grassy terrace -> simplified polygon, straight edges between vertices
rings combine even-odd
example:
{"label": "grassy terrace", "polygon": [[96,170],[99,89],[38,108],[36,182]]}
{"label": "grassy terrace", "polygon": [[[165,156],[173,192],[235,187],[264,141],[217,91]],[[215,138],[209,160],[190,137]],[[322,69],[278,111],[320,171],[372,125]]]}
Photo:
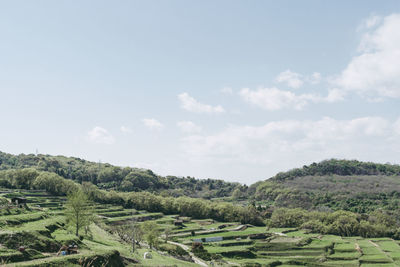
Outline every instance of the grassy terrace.
{"label": "grassy terrace", "polygon": [[[90,233],[81,240],[73,234],[74,230],[66,225],[66,220],[63,214],[63,210],[52,210],[49,206],[62,206],[66,198],[48,197],[44,192],[33,192],[25,191],[29,196],[28,208],[16,208],[0,210],[0,265],[13,266],[126,266],[198,266],[190,262],[180,260],[152,250],[153,259],[143,259],[143,254],[150,250],[146,248],[139,248],[135,253],[131,252],[130,244],[123,243],[118,238],[93,223],[90,227]],[[133,218],[148,218],[153,219],[157,218],[171,222],[171,218],[164,217],[162,213],[148,213],[142,211],[139,215],[134,209],[124,209],[120,206],[104,205],[97,205],[95,209],[97,213],[110,216],[111,222]],[[70,244],[73,242],[79,245],[79,255],[57,256],[56,253],[63,244]],[[47,207],[36,207],[37,203],[53,203]],[[27,248],[23,254],[16,249],[22,245]],[[12,192],[8,190],[3,194]]]}
{"label": "grassy terrace", "polygon": [[[210,253],[221,256],[221,261],[231,264],[243,265],[260,264],[264,266],[338,266],[400,266],[400,247],[398,242],[388,238],[370,239],[365,239],[358,237],[347,237],[343,238],[339,236],[329,235],[309,234],[303,231],[294,231],[295,229],[267,229],[264,227],[252,227],[242,231],[230,231],[205,235],[199,235],[177,238],[178,242],[184,242],[189,243],[190,240],[199,238],[221,236],[225,240],[217,242],[204,243],[204,248]],[[273,235],[264,239],[253,239],[247,238],[252,234],[258,233],[269,233]],[[241,239],[235,239],[239,235]],[[286,236],[281,234],[286,232]]]}
{"label": "grassy terrace", "polygon": [[136,220],[138,221],[150,219],[156,219],[164,217],[162,213],[143,213],[145,214],[140,214],[121,216],[113,217],[105,219],[106,223],[111,223],[127,221],[132,220]]}
{"label": "grassy terrace", "polygon": [[[58,210],[52,210],[50,206],[35,208],[36,203],[46,203],[60,204],[64,202],[66,198],[49,198],[42,192],[33,192],[30,197],[32,201],[30,208],[3,210],[0,217],[0,262],[5,263],[9,266],[81,266],[85,264],[91,266],[145,266],[199,266],[191,262],[185,261],[172,257],[165,252],[152,251],[152,259],[143,259],[143,254],[149,250],[145,247],[139,248],[132,254],[130,244],[122,243],[119,238],[104,229],[115,227],[112,224],[130,223],[132,219],[139,221],[152,220],[156,222],[162,232],[167,227],[172,229],[172,237],[174,241],[191,246],[192,240],[210,237],[222,237],[223,241],[204,243],[205,251],[220,258],[215,261],[215,266],[244,266],[254,264],[265,266],[335,266],[363,267],[374,266],[400,266],[400,247],[399,242],[388,238],[378,238],[366,239],[359,237],[343,237],[331,235],[310,234],[304,231],[288,228],[249,227],[243,230],[235,231],[240,224],[236,222],[226,223],[217,222],[209,219],[201,220],[190,220],[184,223],[184,227],[174,226],[175,215],[164,215],[160,213],[152,213],[110,205],[96,205],[95,210],[98,215],[98,223],[90,225],[90,232],[81,240],[73,234],[73,229],[67,226],[62,207]],[[73,242],[79,245],[79,254],[67,256],[55,256],[58,250],[62,244],[70,244]],[[28,248],[24,254],[16,250],[20,245],[24,245]],[[222,229],[218,229],[222,224],[227,225]],[[190,234],[193,230],[195,235]]]}
{"label": "grassy terrace", "polygon": [[224,238],[232,238],[232,239],[240,237],[247,237],[252,234],[266,233],[266,231],[265,227],[250,227],[242,231],[229,231],[225,230],[225,232],[214,233],[208,234],[204,234],[179,238],[182,240],[190,240],[199,238],[218,237],[220,236]]}

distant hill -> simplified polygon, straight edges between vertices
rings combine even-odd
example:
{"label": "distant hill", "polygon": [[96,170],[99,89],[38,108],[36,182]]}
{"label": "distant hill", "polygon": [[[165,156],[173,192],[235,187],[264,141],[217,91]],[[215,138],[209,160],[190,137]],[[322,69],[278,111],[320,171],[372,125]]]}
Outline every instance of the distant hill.
{"label": "distant hill", "polygon": [[397,165],[334,159],[322,161],[288,171],[279,173],[267,180],[258,182],[248,187],[240,184],[213,179],[196,179],[192,177],[161,176],[156,174],[151,170],[127,167],[120,167],[105,163],[97,163],[73,157],[25,154],[15,155],[0,152],[0,185],[5,178],[7,170],[18,170],[27,168],[54,173],[62,177],[80,183],[89,181],[101,189],[123,191],[121,192],[142,191],[154,193],[158,195],[175,197],[186,196],[209,199],[225,197],[225,200],[240,201],[246,203],[250,202],[263,207],[274,207],[301,208],[311,210],[347,210],[362,213],[368,212],[378,209],[394,210],[400,208],[400,166]]}
{"label": "distant hill", "polygon": [[70,179],[80,183],[85,182],[90,182],[104,189],[112,189],[122,191],[148,191],[173,196],[186,196],[206,198],[224,197],[230,196],[236,188],[244,187],[238,183],[226,182],[222,180],[210,179],[196,179],[192,177],[160,176],[147,169],[114,166],[110,164],[93,162],[74,157],[26,154],[14,155],[2,152],[0,152],[0,171],[14,169],[33,168],[42,171],[46,171],[55,173],[64,178]]}
{"label": "distant hill", "polygon": [[334,210],[340,209],[363,213],[380,208],[389,209],[397,209],[400,205],[400,165],[382,164],[367,162],[362,162],[354,160],[345,160],[331,159],[298,168],[285,172],[279,173],[268,180],[256,183],[249,187],[247,192],[247,196],[259,202],[281,207]]}
{"label": "distant hill", "polygon": [[328,160],[325,160],[318,163],[312,163],[311,165],[305,166],[301,168],[296,168],[286,172],[281,172],[276,175],[271,179],[280,181],[284,180],[293,179],[297,177],[312,176],[339,175],[339,176],[362,175],[400,175],[400,165],[384,164],[375,163],[371,162],[362,162],[355,160],[347,160],[332,159]]}

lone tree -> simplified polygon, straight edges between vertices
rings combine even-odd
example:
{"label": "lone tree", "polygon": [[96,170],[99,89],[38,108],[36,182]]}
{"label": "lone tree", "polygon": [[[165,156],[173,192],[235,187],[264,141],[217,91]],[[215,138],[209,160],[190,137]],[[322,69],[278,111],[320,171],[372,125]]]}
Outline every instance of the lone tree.
{"label": "lone tree", "polygon": [[132,245],[132,252],[135,252],[135,249],[136,245],[140,246],[140,244],[143,240],[143,236],[144,234],[142,228],[139,224],[134,222],[135,223],[130,224],[118,225],[114,228],[114,232],[118,235],[120,239],[124,240],[126,242],[130,242]]}
{"label": "lone tree", "polygon": [[160,235],[160,232],[157,225],[154,221],[145,221],[141,226],[142,230],[144,234],[144,237],[146,241],[150,247],[151,248],[157,247],[158,243],[158,239]]}
{"label": "lone tree", "polygon": [[66,204],[66,214],[68,222],[74,226],[76,236],[79,236],[79,230],[84,227],[88,227],[94,220],[92,204],[89,200],[87,195],[81,190],[68,194],[68,198]]}
{"label": "lone tree", "polygon": [[164,230],[164,234],[165,242],[167,243],[169,239],[172,232],[172,228],[171,226],[167,226]]}

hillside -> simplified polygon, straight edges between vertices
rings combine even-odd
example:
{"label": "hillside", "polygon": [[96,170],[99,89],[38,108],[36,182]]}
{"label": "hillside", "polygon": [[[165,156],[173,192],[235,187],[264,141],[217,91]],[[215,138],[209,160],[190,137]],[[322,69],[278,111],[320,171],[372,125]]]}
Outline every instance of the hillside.
{"label": "hillside", "polygon": [[[381,266],[397,266],[400,262],[400,213],[399,209],[400,183],[397,165],[379,164],[340,160],[330,160],[282,173],[268,180],[259,182],[249,187],[237,186],[230,190],[231,197],[208,200],[183,196],[177,197],[168,194],[176,190],[196,190],[178,183],[194,180],[193,185],[202,185],[201,181],[191,178],[161,177],[148,170],[119,167],[59,156],[12,155],[2,153],[0,168],[0,243],[0,262],[23,266],[55,266],[59,265],[84,266],[203,266]],[[86,228],[81,228],[79,236],[71,218],[71,202],[75,193],[82,195],[78,205],[87,205],[85,211]],[[123,188],[128,176],[138,178],[139,185],[148,184],[147,188],[139,187],[129,191]],[[72,243],[78,244],[78,254],[61,256],[56,252]],[[218,192],[219,188],[231,183],[215,180],[209,180],[214,187],[206,192]],[[144,253],[152,253],[154,259],[144,259]],[[16,196],[25,200],[25,204],[15,203]],[[137,249],[132,253],[132,243],[136,238]],[[155,246],[155,250],[149,250],[150,243]],[[104,177],[109,177],[107,184]],[[96,178],[92,180],[83,177]]]}
{"label": "hillside", "polygon": [[279,173],[270,179],[280,181],[284,180],[293,179],[298,177],[309,176],[316,176],[337,175],[341,176],[360,175],[384,175],[388,176],[395,175],[400,175],[400,165],[384,164],[375,163],[371,162],[362,162],[355,160],[346,160],[333,159],[329,160],[325,160],[318,163],[312,163],[311,165],[305,166],[301,168],[296,168],[286,172]]}
{"label": "hillside", "polygon": [[70,179],[79,183],[86,182],[90,182],[103,189],[112,189],[120,191],[148,191],[176,197],[183,196],[199,197],[209,199],[209,198],[230,196],[235,188],[242,187],[239,183],[225,182],[227,181],[212,179],[196,179],[192,177],[184,177],[169,176],[165,177],[157,175],[150,170],[137,168],[125,167],[120,167],[105,163],[99,163],[87,161],[79,158],[60,156],[24,154],[16,155],[5,153],[0,151],[0,170],[4,170],[30,168],[55,173],[64,178]]}
{"label": "hillside", "polygon": [[13,175],[11,172],[7,174],[7,170],[22,170],[28,168],[32,168],[40,172],[44,171],[57,174],[59,176],[78,183],[89,182],[101,189],[114,190],[124,192],[150,192],[157,195],[177,197],[186,196],[209,199],[214,198],[232,197],[232,201],[239,201],[243,203],[255,203],[261,206],[300,208],[316,210],[346,210],[354,212],[366,213],[381,208],[388,210],[397,209],[400,205],[398,199],[400,195],[400,165],[382,164],[352,160],[341,160],[335,159],[327,160],[279,173],[267,180],[258,182],[248,187],[235,183],[212,179],[197,179],[190,177],[160,176],[149,170],[137,168],[114,166],[110,164],[92,162],[73,157],[25,154],[15,155],[0,152],[0,186],[6,186]]}
{"label": "hillside", "polygon": [[374,210],[378,208],[391,209],[395,209],[399,206],[400,186],[400,165],[380,164],[368,162],[361,162],[354,160],[340,160],[332,159],[313,164],[285,172],[279,173],[273,177],[265,181],[256,183],[249,188],[248,195],[258,201],[282,207],[299,207],[309,209],[319,209],[336,210],[340,209],[358,212],[366,212]]}

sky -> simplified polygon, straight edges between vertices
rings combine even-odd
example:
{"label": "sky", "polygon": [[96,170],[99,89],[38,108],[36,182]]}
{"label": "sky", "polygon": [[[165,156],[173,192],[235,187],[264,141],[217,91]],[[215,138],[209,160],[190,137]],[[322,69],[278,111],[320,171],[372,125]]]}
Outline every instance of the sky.
{"label": "sky", "polygon": [[222,1],[98,1],[18,1],[0,1],[0,151],[15,154],[34,153],[71,156],[118,165],[153,169],[157,174],[220,179],[248,184],[271,177],[276,173],[331,158],[350,159],[399,164],[400,143],[400,1],[313,1]]}

